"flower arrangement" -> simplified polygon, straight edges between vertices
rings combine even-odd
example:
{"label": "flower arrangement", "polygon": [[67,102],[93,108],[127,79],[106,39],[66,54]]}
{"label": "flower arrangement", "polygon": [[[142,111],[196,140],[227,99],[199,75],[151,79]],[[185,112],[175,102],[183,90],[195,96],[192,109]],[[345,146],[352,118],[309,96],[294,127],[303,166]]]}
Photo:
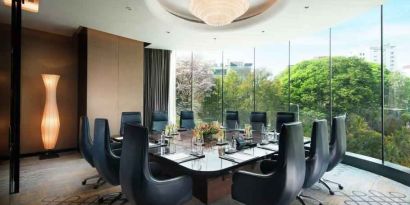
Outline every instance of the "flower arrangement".
{"label": "flower arrangement", "polygon": [[209,141],[213,139],[214,138],[218,137],[217,134],[219,135],[221,133],[221,129],[219,123],[217,122],[213,122],[211,123],[202,123],[196,126],[194,130],[193,131],[193,136],[197,138],[203,137],[204,139]]}
{"label": "flower arrangement", "polygon": [[169,136],[173,134],[177,133],[178,129],[177,125],[173,124],[169,124],[171,125],[167,125],[165,128],[165,135]]}

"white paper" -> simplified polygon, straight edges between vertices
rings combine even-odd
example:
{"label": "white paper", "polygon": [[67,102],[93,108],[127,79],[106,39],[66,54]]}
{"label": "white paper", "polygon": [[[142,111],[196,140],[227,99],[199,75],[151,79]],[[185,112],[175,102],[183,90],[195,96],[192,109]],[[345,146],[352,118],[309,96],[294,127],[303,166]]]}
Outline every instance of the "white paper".
{"label": "white paper", "polygon": [[182,159],[186,159],[186,158],[190,157],[190,155],[183,153],[177,153],[173,154],[169,154],[165,155],[162,156],[170,160],[177,161]]}
{"label": "white paper", "polygon": [[236,152],[238,153],[230,154],[228,155],[229,157],[240,160],[241,161],[246,161],[254,158],[254,156],[252,155],[240,152]]}
{"label": "white paper", "polygon": [[265,145],[261,145],[259,146],[270,150],[275,151],[279,150],[279,148],[278,144],[269,144]]}

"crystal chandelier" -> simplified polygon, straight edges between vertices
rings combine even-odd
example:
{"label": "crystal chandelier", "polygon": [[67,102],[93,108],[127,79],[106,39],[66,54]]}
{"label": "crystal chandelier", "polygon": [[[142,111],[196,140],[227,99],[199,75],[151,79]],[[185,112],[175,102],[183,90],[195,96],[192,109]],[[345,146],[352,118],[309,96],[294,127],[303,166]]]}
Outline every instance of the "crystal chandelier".
{"label": "crystal chandelier", "polygon": [[207,24],[211,26],[223,26],[232,23],[236,19],[245,13],[249,8],[249,0],[191,0],[190,2],[189,9],[192,14],[202,20]]}

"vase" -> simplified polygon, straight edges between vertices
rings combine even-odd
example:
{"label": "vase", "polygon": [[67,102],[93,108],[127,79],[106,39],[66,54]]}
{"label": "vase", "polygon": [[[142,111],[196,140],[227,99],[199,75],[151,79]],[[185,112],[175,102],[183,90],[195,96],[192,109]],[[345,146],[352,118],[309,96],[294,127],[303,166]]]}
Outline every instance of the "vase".
{"label": "vase", "polygon": [[59,115],[56,98],[56,91],[58,82],[60,77],[59,75],[55,75],[43,74],[42,77],[46,90],[46,97],[44,110],[41,125],[41,130],[43,145],[46,150],[50,150],[55,148],[57,141],[59,132],[60,124]]}

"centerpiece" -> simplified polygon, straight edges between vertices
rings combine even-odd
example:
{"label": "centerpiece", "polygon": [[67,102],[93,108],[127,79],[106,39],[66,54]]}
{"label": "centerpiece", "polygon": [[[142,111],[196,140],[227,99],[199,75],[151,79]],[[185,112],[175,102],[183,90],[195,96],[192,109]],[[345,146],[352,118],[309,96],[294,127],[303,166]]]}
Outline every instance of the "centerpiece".
{"label": "centerpiece", "polygon": [[207,144],[214,142],[216,143],[223,135],[220,124],[217,122],[213,122],[211,123],[200,123],[193,131],[193,136],[197,138],[203,138],[204,143]]}

